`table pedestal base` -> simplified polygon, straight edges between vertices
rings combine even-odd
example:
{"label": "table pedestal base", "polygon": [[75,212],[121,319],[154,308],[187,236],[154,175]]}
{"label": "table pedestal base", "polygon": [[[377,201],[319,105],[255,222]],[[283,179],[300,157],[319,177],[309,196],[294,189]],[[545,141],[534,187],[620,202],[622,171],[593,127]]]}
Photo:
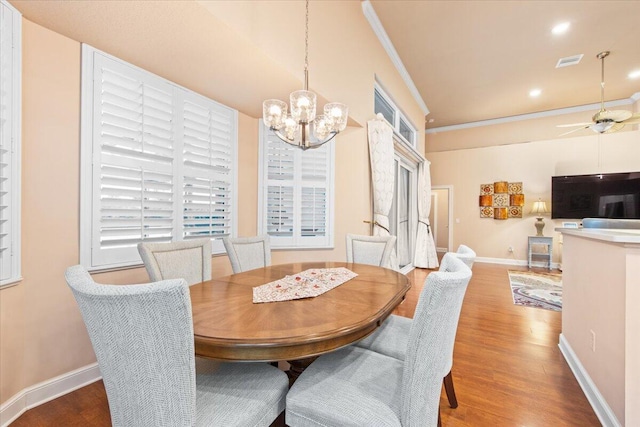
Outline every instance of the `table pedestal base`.
{"label": "table pedestal base", "polygon": [[291,387],[293,384],[302,373],[311,363],[317,359],[317,356],[303,359],[288,361],[290,365],[290,369],[286,372],[289,378],[289,386]]}

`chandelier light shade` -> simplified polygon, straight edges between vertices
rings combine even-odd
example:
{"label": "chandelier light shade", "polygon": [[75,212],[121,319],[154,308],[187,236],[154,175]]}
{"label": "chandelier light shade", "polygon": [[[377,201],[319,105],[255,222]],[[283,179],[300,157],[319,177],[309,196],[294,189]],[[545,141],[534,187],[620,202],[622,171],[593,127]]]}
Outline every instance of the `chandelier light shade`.
{"label": "chandelier light shade", "polygon": [[317,95],[308,90],[308,34],[309,0],[306,0],[305,39],[304,89],[296,91],[290,94],[290,110],[285,102],[275,99],[271,99],[263,101],[263,123],[272,130],[281,140],[304,150],[318,147],[329,141],[346,128],[348,117],[348,107],[344,104],[336,102],[325,104],[322,115],[317,115],[316,108]]}

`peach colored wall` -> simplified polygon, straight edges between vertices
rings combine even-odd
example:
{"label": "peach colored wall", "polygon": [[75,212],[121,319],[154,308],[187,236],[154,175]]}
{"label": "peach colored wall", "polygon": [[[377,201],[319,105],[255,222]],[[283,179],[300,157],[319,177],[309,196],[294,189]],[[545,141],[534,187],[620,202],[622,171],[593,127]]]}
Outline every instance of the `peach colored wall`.
{"label": "peach colored wall", "polygon": [[[0,369],[0,403],[5,403],[26,388],[94,362],[95,358],[76,304],[63,278],[65,268],[78,262],[80,113],[80,43],[23,18],[23,102],[22,269],[24,280],[15,286],[0,290]],[[344,92],[344,99],[363,122],[373,116],[373,87],[376,73],[408,116],[421,128],[422,114],[362,15],[359,2],[322,2],[324,20],[329,19],[327,13],[334,13],[341,23],[334,31],[343,31],[355,40],[348,47],[348,56],[363,59],[358,61],[340,61],[340,72],[326,64],[317,66],[330,77],[317,76],[318,84],[326,88],[329,97]],[[371,204],[366,126],[360,127],[357,123],[338,136],[336,141],[335,250],[274,251],[273,263],[309,260],[340,260],[345,258],[344,237],[347,232],[367,234],[370,228],[361,221],[371,218]],[[258,118],[239,113],[239,210],[238,235],[254,235],[257,230],[258,158]],[[124,284],[147,282],[148,277],[143,267],[94,274],[94,279],[101,283]],[[217,256],[212,259],[213,274],[218,277],[232,272],[227,256]],[[214,67],[208,77],[217,81],[224,79],[231,67]],[[247,88],[236,87],[237,97],[245,99]],[[188,75],[179,81],[189,88],[188,67],[181,67]],[[136,57],[130,46],[120,49],[130,57]],[[424,150],[424,134],[419,134],[418,149]],[[148,70],[162,75],[162,69],[157,68]],[[245,55],[235,52],[241,63]],[[336,88],[328,89],[335,82]]]}
{"label": "peach colored wall", "polygon": [[[563,174],[583,174],[605,172],[640,171],[640,131],[628,132],[539,141],[518,144],[426,153],[431,163],[432,185],[454,185],[454,199],[453,248],[463,243],[473,248],[479,256],[504,260],[511,259],[523,261],[527,259],[527,236],[534,235],[536,231],[534,226],[535,218],[529,213],[533,202],[539,198],[550,203],[551,195],[551,176]],[[491,183],[500,180],[523,183],[525,198],[524,214],[522,219],[499,220],[480,218],[478,206],[479,185],[485,183]],[[544,236],[554,236],[554,262],[559,261],[559,234],[553,231],[554,227],[561,225],[561,220],[551,220],[548,214],[545,220]],[[514,254],[508,254],[508,246],[513,246]]]}

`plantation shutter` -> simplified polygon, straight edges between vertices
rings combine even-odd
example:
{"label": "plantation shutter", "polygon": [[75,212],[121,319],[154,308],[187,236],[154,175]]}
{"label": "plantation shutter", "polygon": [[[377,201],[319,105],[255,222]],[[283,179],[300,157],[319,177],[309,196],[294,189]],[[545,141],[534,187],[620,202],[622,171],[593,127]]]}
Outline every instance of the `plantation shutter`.
{"label": "plantation shutter", "polygon": [[174,191],[173,164],[175,155],[174,104],[173,87],[165,82],[101,55],[96,55],[94,66],[94,168],[94,227],[92,257],[99,264],[109,264],[138,261],[139,257],[136,245],[141,242],[170,242],[174,237]]}
{"label": "plantation shutter", "polygon": [[301,224],[300,228],[301,238],[309,241],[312,239],[318,241],[322,241],[327,232],[327,188],[329,167],[328,158],[328,147],[326,144],[318,148],[301,152],[301,175],[300,218]]}
{"label": "plantation shutter", "polygon": [[294,184],[295,148],[279,140],[270,130],[265,137],[267,183],[266,208],[266,227],[264,231],[271,236],[273,246],[294,245]]}
{"label": "plantation shutter", "polygon": [[222,238],[231,235],[232,225],[232,195],[234,154],[232,141],[236,138],[233,123],[237,120],[235,112],[212,101],[195,95],[190,95],[184,98],[183,107],[183,168],[182,172],[183,186],[183,239],[209,237],[214,239],[213,246],[223,250]]}
{"label": "plantation shutter", "polygon": [[222,253],[224,249],[220,239],[234,233],[237,127],[237,112],[152,74],[83,44],[83,65],[81,195],[81,263],[91,270],[141,264],[136,245],[141,242],[168,242],[206,236],[214,239],[213,253]]}
{"label": "plantation shutter", "polygon": [[0,284],[10,283],[19,279],[20,273],[19,257],[20,253],[19,240],[19,166],[20,68],[20,15],[13,7],[2,1],[0,7]]}
{"label": "plantation shutter", "polygon": [[333,144],[329,143],[315,149],[304,151],[282,141],[263,125],[261,146],[262,184],[263,193],[261,201],[262,217],[259,231],[270,235],[272,247],[294,248],[330,247],[332,243],[331,222],[333,217],[332,213],[331,198],[333,183],[331,165],[333,154]]}

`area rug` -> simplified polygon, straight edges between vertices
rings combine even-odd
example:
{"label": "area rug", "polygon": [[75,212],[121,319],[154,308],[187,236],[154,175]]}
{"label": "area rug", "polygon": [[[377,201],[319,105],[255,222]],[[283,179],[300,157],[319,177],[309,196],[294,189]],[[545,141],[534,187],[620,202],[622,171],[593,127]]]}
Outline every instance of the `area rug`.
{"label": "area rug", "polygon": [[522,271],[508,270],[514,304],[557,311],[562,311],[562,278],[561,274],[546,273],[539,273],[527,271]]}

